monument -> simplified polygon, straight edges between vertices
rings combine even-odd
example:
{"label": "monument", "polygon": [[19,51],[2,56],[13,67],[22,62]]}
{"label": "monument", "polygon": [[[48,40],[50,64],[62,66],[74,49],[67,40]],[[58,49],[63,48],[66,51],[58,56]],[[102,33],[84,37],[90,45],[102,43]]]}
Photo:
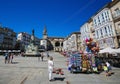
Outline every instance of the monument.
{"label": "monument", "polygon": [[39,49],[38,51],[38,46],[35,45],[35,39],[34,34],[34,30],[33,28],[32,33],[30,43],[28,46],[25,46],[25,52],[24,56],[39,56],[40,54]]}

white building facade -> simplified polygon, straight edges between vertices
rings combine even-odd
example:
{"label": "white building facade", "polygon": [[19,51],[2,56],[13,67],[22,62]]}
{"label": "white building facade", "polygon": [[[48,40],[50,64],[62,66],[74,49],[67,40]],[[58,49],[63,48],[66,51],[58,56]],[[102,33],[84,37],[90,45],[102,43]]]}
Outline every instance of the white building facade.
{"label": "white building facade", "polygon": [[[26,46],[30,44],[31,39],[31,35],[25,32],[20,32],[19,34],[18,32],[17,39],[18,40],[21,42],[22,46]],[[36,37],[34,38],[35,40],[35,45],[38,45],[39,47],[40,43],[40,39]]]}
{"label": "white building facade", "polygon": [[74,32],[64,40],[63,45],[63,50],[66,51],[76,51],[80,50],[80,43],[79,45],[80,41],[80,32]]}
{"label": "white building facade", "polygon": [[95,31],[95,39],[98,41],[100,49],[107,48],[105,47],[110,47],[115,48],[116,47],[115,44],[115,39],[116,41],[115,36],[116,38],[115,28],[112,17],[111,12],[109,8],[105,8],[103,9],[99,12],[93,17],[93,27]]}
{"label": "white building facade", "polygon": [[68,42],[66,38],[63,42],[63,51],[67,51],[68,49]]}
{"label": "white building facade", "polygon": [[120,47],[120,0],[115,0],[111,3],[110,7],[111,6],[110,8],[113,18],[116,32],[116,39],[117,37],[116,46],[119,47]]}
{"label": "white building facade", "polygon": [[86,39],[90,39],[90,38],[94,39],[95,38],[95,34],[93,26],[93,21],[91,17],[87,22],[80,27],[81,37],[80,36],[81,42],[81,47],[84,52],[86,46],[85,41]]}
{"label": "white building facade", "polygon": [[31,35],[25,32],[20,32],[19,34],[18,32],[17,39],[18,40],[24,45],[29,45],[31,39]]}
{"label": "white building facade", "polygon": [[83,41],[90,38],[90,28],[88,24],[89,23],[85,23],[84,25],[80,27],[81,37],[81,41]]}

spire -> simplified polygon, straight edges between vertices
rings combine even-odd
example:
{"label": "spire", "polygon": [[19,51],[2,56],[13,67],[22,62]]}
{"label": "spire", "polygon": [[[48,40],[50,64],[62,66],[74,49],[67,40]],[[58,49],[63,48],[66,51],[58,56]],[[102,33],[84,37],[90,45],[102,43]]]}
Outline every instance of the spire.
{"label": "spire", "polygon": [[47,32],[46,25],[44,26],[43,35],[43,39],[47,39]]}
{"label": "spire", "polygon": [[47,32],[46,25],[44,26],[43,35],[47,35]]}

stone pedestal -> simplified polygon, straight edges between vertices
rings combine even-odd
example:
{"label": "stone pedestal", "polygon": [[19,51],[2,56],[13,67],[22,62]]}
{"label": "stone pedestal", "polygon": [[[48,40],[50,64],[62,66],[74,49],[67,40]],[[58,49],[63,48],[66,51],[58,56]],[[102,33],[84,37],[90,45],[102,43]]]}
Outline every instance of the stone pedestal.
{"label": "stone pedestal", "polygon": [[37,57],[35,56],[40,56],[40,51],[39,53],[38,48],[35,44],[34,34],[34,30],[32,30],[32,32],[31,41],[29,45],[25,47],[25,52],[24,56],[32,56]]}
{"label": "stone pedestal", "polygon": [[25,48],[25,52],[24,56],[39,56],[40,54],[38,50],[38,47],[34,45],[32,43],[30,44]]}

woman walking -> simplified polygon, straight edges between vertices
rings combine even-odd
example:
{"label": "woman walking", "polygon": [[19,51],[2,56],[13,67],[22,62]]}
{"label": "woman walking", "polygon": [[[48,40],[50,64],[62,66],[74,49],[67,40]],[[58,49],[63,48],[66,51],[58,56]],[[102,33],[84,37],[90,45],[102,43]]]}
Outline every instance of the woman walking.
{"label": "woman walking", "polygon": [[13,53],[11,53],[10,56],[10,63],[13,63]]}

